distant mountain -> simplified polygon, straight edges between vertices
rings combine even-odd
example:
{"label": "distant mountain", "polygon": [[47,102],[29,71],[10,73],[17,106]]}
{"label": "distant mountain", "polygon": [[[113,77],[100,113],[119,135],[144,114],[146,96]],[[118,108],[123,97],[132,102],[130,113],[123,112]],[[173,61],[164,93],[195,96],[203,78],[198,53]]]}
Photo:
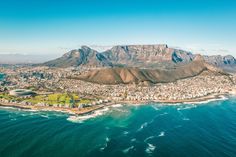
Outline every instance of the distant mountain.
{"label": "distant mountain", "polygon": [[[186,64],[192,62],[196,56],[190,52],[178,49],[170,48],[164,44],[159,45],[123,45],[115,46],[103,52],[98,52],[86,46],[82,46],[79,50],[73,50],[65,54],[61,57],[57,59],[47,62],[42,65],[53,67],[68,67],[72,66],[76,67],[80,66],[89,67],[127,67],[150,68],[155,68],[153,69],[160,68],[165,69],[172,68]],[[208,63],[221,68],[232,71],[235,70],[236,72],[236,59],[232,56],[222,56],[203,56],[204,60]]]}
{"label": "distant mountain", "polygon": [[108,50],[100,53],[86,46],[82,46],[79,50],[73,50],[67,53],[61,57],[51,61],[49,61],[43,64],[44,65],[52,67],[59,67],[82,66],[87,66],[91,67],[92,66],[96,67],[107,66],[109,67],[114,66],[124,66],[145,67],[149,67],[156,66],[156,64],[165,63],[171,64],[171,63],[175,64],[183,62],[186,63],[192,61],[194,55],[189,52],[181,50],[170,48],[166,45],[128,45],[124,46],[115,46]]}
{"label": "distant mountain", "polygon": [[213,55],[215,56],[204,56],[204,60],[209,63],[213,65],[221,68],[230,72],[233,71],[231,72],[236,72],[236,60],[233,56],[229,55],[225,56],[217,55]]}

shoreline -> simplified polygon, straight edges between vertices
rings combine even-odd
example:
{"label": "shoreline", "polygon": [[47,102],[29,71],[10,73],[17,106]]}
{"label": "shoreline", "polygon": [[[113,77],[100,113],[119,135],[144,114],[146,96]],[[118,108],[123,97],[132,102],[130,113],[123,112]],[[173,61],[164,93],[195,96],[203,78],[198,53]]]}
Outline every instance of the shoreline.
{"label": "shoreline", "polygon": [[163,103],[167,105],[170,104],[187,103],[198,103],[206,101],[214,100],[218,100],[222,99],[226,96],[229,96],[233,94],[227,93],[223,93],[221,94],[212,94],[205,96],[197,98],[191,99],[174,100],[162,100],[146,101],[119,101],[116,103],[124,103],[132,105],[144,104],[149,103]]}
{"label": "shoreline", "polygon": [[199,103],[207,101],[214,101],[220,100],[228,96],[233,95],[229,93],[223,93],[221,94],[213,94],[202,97],[192,99],[174,100],[166,100],[146,101],[119,101],[113,102],[106,104],[100,105],[79,110],[76,108],[70,108],[50,107],[45,107],[39,106],[25,105],[9,103],[4,103],[0,102],[0,107],[9,107],[19,109],[27,110],[32,111],[30,110],[41,111],[48,111],[65,113],[67,114],[76,116],[89,114],[92,113],[97,110],[103,109],[104,107],[108,107],[116,104],[120,104],[137,105],[145,104],[150,103],[163,103],[167,105],[173,104],[184,103]]}
{"label": "shoreline", "polygon": [[45,111],[58,112],[65,113],[71,115],[83,115],[88,114],[97,110],[101,109],[105,107],[104,105],[99,105],[95,107],[87,108],[88,109],[79,110],[76,108],[67,108],[51,107],[47,107],[33,106],[17,104],[11,104],[9,103],[5,104],[7,103],[3,104],[5,103],[0,103],[0,107],[4,108],[9,107],[17,109],[20,109],[32,111],[32,110],[37,111]]}

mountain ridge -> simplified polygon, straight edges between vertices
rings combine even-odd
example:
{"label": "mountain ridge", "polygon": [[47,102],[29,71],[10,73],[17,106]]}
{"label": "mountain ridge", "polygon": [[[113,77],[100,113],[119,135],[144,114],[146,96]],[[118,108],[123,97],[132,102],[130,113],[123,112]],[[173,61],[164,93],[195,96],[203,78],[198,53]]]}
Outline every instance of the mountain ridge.
{"label": "mountain ridge", "polygon": [[62,57],[43,63],[43,65],[51,67],[60,67],[64,68],[72,66],[89,66],[87,67],[94,66],[112,66],[110,62],[104,58],[104,56],[96,51],[86,46],[82,46],[80,49],[76,50],[72,50],[67,53],[65,53]]}
{"label": "mountain ridge", "polygon": [[215,67],[205,62],[202,56],[196,56],[194,60],[188,64],[182,66],[175,69],[168,70],[158,69],[143,69],[130,67],[120,68],[108,68],[94,69],[86,73],[84,73],[73,79],[77,79],[94,83],[103,84],[128,84],[132,83],[139,84],[145,84],[167,83],[177,81],[177,80],[196,76],[200,74],[205,71],[218,74],[225,74],[222,70]]}
{"label": "mountain ridge", "polygon": [[[59,67],[63,68],[70,67],[104,67],[128,67],[151,68],[161,68],[162,66],[167,67],[172,66],[174,67],[183,64],[187,64],[193,61],[196,55],[188,51],[173,48],[169,48],[166,44],[157,44],[155,45],[122,45],[114,46],[106,51],[100,52],[92,49],[87,46],[83,46],[79,49],[72,50],[60,57],[54,60],[49,61],[42,64],[41,65],[52,67]],[[210,56],[202,55],[206,62],[215,66],[225,69],[234,69],[236,66],[236,60],[233,56],[229,55],[225,56],[218,55]]]}
{"label": "mountain ridge", "polygon": [[187,51],[171,48],[169,48],[166,44],[159,45],[121,45],[112,47],[112,48],[100,53],[86,46],[82,46],[80,49],[71,51],[65,54],[61,57],[55,60],[45,63],[46,66],[61,67],[63,68],[72,66],[79,67],[86,67],[88,72],[83,72],[78,76],[75,79],[101,84],[128,84],[132,83],[139,84],[147,84],[164,83],[173,82],[182,79],[199,75],[204,71],[216,74],[225,74],[225,68],[229,71],[236,68],[236,61],[234,57],[229,55],[227,56],[206,56],[198,54],[193,54]]}

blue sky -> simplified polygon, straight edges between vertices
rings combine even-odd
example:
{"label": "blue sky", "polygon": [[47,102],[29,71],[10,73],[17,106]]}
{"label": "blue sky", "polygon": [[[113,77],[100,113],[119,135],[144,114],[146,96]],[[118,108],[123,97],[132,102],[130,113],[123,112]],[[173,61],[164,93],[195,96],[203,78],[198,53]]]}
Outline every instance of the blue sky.
{"label": "blue sky", "polygon": [[102,46],[107,46],[123,44],[152,44],[165,43],[171,46],[191,50],[196,53],[215,54],[231,54],[236,56],[236,1],[232,0],[135,0],[46,0],[0,0],[0,53],[44,54],[61,54],[71,49],[77,48],[81,45],[92,45],[93,47]]}

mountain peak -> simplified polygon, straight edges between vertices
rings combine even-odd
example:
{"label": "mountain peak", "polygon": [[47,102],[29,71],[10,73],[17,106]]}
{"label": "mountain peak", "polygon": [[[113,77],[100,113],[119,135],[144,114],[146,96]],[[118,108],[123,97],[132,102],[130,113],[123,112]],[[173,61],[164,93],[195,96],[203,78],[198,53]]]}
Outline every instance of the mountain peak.
{"label": "mountain peak", "polygon": [[204,59],[202,55],[198,54],[196,54],[194,58],[195,61],[204,61]]}
{"label": "mountain peak", "polygon": [[79,50],[75,49],[73,50],[72,50],[64,54],[62,57],[72,57],[78,55],[79,55]]}
{"label": "mountain peak", "polygon": [[218,55],[212,56],[203,56],[199,54],[195,55],[190,52],[178,49],[173,48],[169,48],[167,44],[156,44],[152,45],[120,45],[112,47],[112,48],[100,53],[96,51],[85,45],[78,49],[73,50],[65,54],[61,57],[55,60],[47,62],[43,65],[63,67],[74,66],[83,66],[96,67],[100,66],[117,67],[123,66],[128,67],[153,68],[171,68],[179,65],[180,64],[187,64],[193,61],[203,61],[212,65],[222,68],[227,68],[235,69],[236,65],[236,60],[232,55],[222,56]]}
{"label": "mountain peak", "polygon": [[107,66],[111,66],[110,62],[101,54],[87,46],[82,46],[82,47],[78,49],[72,50],[65,54],[63,56],[51,61],[49,61],[43,64],[43,65],[51,67],[65,67],[84,66],[88,67]]}
{"label": "mountain peak", "polygon": [[[91,48],[85,45],[82,45],[80,49],[85,50],[85,51],[88,50],[93,50]],[[95,50],[94,49],[94,51],[95,51]]]}

